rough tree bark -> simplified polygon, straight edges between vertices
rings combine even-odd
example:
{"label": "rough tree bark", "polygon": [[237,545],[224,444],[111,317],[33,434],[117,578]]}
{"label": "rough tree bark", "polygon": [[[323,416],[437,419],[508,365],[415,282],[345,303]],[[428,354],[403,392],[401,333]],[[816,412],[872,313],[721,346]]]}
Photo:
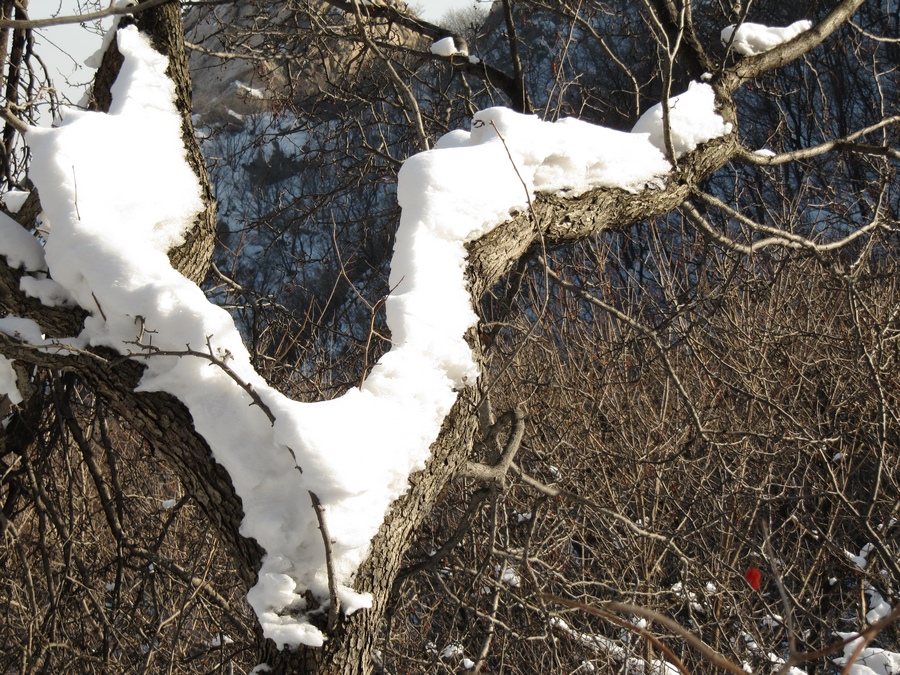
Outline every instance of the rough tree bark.
{"label": "rough tree bark", "polygon": [[[206,443],[193,429],[190,412],[179,402],[167,394],[133,392],[142,370],[141,366],[98,349],[91,354],[46,354],[0,334],[0,353],[34,367],[74,372],[87,388],[103,399],[158,451],[201,507],[233,558],[244,584],[251,586],[264,551],[239,534],[243,508],[227,474],[214,460]],[[432,510],[438,496],[469,456],[477,433],[478,391],[473,389],[463,392],[444,424],[426,469],[411,478],[409,492],[395,503],[372,543],[371,552],[356,578],[357,589],[373,593],[373,608],[341,619],[324,647],[284,653],[268,642],[259,657],[279,673],[302,672],[346,675],[368,673],[372,668],[371,654],[406,550],[417,528]],[[469,246],[468,278],[473,299],[477,300],[508,272],[513,264],[539,247],[569,242],[665,214],[683,203],[702,179],[742,154],[735,133],[704,145],[681,159],[664,187],[635,194],[615,189],[598,189],[573,199],[551,196],[537,196],[531,211],[521,213]],[[202,280],[208,268],[215,230],[214,208],[208,179],[190,124],[190,91],[179,4],[171,3],[139,14],[135,23],[153,37],[155,46],[168,55],[184,121],[184,140],[192,166],[203,184],[208,207],[186,244],[171,254],[173,265],[196,282]],[[716,76],[713,81],[723,118],[738,127],[731,95],[742,81],[781,65],[813,48],[853,13],[863,0],[846,0],[838,5],[830,17],[808,34],[762,56],[745,59]],[[34,318],[52,338],[76,334],[86,314],[81,310],[46,308],[18,291],[19,274],[0,262],[0,304],[6,314]],[[119,66],[113,44],[98,75],[93,94],[96,110],[109,108],[109,90]]]}

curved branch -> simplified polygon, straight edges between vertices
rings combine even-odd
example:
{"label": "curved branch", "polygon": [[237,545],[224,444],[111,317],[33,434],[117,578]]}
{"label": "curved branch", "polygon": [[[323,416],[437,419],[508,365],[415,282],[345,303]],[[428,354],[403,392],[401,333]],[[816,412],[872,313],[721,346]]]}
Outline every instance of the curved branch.
{"label": "curved branch", "polygon": [[842,0],[824,19],[807,31],[769,51],[742,59],[725,71],[720,81],[728,93],[735,91],[743,82],[756,77],[768,71],[781,67],[805,54],[820,44],[852,16],[855,11],[863,4],[864,0]]}
{"label": "curved branch", "polygon": [[890,125],[900,123],[900,114],[884,119],[875,124],[850,134],[842,138],[832,140],[813,146],[789,152],[770,155],[750,151],[742,147],[740,151],[740,160],[750,164],[761,165],[777,165],[822,155],[833,150],[844,150],[864,154],[890,156],[895,158],[900,158],[900,151],[887,146],[876,146],[853,143],[856,139],[872,132]]}
{"label": "curved branch", "polygon": [[708,204],[723,211],[730,217],[756,231],[770,235],[768,238],[756,241],[749,245],[743,245],[716,231],[689,202],[685,202],[681,207],[695,225],[726,247],[744,254],[750,254],[769,246],[778,245],[794,249],[805,250],[818,254],[839,249],[882,225],[877,213],[870,223],[839,240],[824,244],[820,244],[785,230],[757,223],[711,195],[696,191],[696,196]]}

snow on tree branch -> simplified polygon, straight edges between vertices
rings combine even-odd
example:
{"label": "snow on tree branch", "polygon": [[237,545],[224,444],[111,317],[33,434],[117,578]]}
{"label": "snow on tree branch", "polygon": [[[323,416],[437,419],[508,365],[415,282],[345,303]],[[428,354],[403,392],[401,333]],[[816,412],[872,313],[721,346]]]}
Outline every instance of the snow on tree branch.
{"label": "snow on tree branch", "polygon": [[[147,365],[138,390],[169,392],[188,406],[196,427],[230,475],[245,510],[242,535],[255,538],[266,551],[258,581],[247,597],[268,637],[280,645],[321,645],[326,637],[311,621],[313,614],[328,612],[334,594],[346,614],[371,605],[371,596],[351,589],[357,569],[392,502],[406,492],[409,474],[422,468],[460,389],[474,384],[480,372],[464,336],[477,322],[466,281],[466,244],[526,208],[537,191],[571,197],[601,186],[636,192],[663,187],[671,166],[651,138],[661,122],[650,120],[642,133],[623,133],[567,118],[550,124],[500,107],[476,113],[470,131],[455,131],[440,139],[434,150],[411,157],[400,171],[398,192],[402,215],[396,239],[386,311],[394,345],[359,387],[332,401],[298,404],[269,386],[250,366],[250,357],[228,312],[208,302],[201,290],[171,267],[166,252],[179,244],[203,206],[196,177],[186,162],[172,84],[165,75],[166,61],[133,26],[118,32],[118,46],[124,58],[109,114],[72,112],[57,129],[30,129],[25,138],[33,154],[32,177],[41,194],[48,233],[45,254],[50,274],[89,315],[77,343],[110,347]],[[731,131],[713,108],[712,96],[674,100],[672,110],[691,107],[692,128],[679,127],[679,116],[673,115],[672,139],[687,149]],[[310,492],[317,496],[332,543],[329,566]],[[229,372],[190,352],[205,347],[210,355],[227,359]],[[252,405],[251,388],[265,405]]]}
{"label": "snow on tree branch", "polygon": [[721,40],[724,45],[729,45],[740,54],[747,56],[759,54],[771,50],[787,41],[808,30],[813,26],[809,20],[800,20],[786,27],[770,27],[760,24],[748,22],[743,23],[738,26],[732,24],[721,31]]}

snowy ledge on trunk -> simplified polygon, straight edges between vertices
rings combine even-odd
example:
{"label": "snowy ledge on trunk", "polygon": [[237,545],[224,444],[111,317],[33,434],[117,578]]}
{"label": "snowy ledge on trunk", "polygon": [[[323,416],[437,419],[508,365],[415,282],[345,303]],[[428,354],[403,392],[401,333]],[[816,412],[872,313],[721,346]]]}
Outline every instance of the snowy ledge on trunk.
{"label": "snowy ledge on trunk", "polygon": [[[341,607],[347,614],[370,605],[372,596],[351,589],[358,568],[391,503],[406,491],[410,474],[422,468],[460,389],[473,384],[480,373],[464,336],[477,320],[467,288],[465,244],[524,209],[537,191],[576,195],[601,186],[637,191],[663,185],[670,166],[660,149],[662,117],[659,107],[648,111],[631,134],[566,119],[551,124],[498,107],[475,114],[471,132],[455,131],[442,138],[433,150],[409,158],[400,171],[398,192],[402,213],[392,261],[387,316],[394,346],[377,364],[361,386],[332,401],[298,404],[267,385],[250,364],[250,357],[228,312],[206,300],[203,291],[172,268],[165,253],[180,243],[202,207],[197,181],[186,163],[172,85],[165,75],[166,61],[133,26],[118,32],[118,44],[125,61],[115,86],[110,114],[71,112],[57,129],[29,129],[25,139],[33,155],[31,176],[40,191],[48,234],[44,251],[50,275],[78,305],[91,313],[80,335],[67,343],[110,347],[147,365],[140,390],[170,392],[188,407],[198,430],[229,474],[246,512],[240,533],[256,539],[266,552],[257,584],[247,596],[267,636],[281,646],[320,646],[326,637],[310,621],[309,613],[327,611],[329,593],[325,551],[309,492],[320,498],[333,542],[333,562]],[[670,103],[673,141],[682,153],[732,130],[715,111],[711,87],[697,83]],[[321,606],[315,610],[306,603],[309,591]],[[218,360],[186,354],[187,348]]]}

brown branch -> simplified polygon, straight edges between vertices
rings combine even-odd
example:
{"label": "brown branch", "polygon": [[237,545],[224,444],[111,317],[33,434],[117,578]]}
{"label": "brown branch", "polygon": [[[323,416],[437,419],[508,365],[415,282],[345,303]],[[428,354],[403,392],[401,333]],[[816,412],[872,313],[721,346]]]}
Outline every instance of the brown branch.
{"label": "brown branch", "polygon": [[742,244],[716,231],[690,202],[685,202],[681,208],[693,224],[724,246],[744,254],[751,254],[766,247],[777,245],[792,249],[805,250],[818,254],[840,249],[861,236],[869,233],[883,225],[877,212],[870,223],[839,240],[820,245],[813,241],[785,230],[757,223],[713,196],[696,190],[696,195],[709,205],[721,210],[727,215],[755,231],[770,235],[769,237],[755,241],[748,245]]}
{"label": "brown branch", "polygon": [[513,80],[515,84],[514,96],[512,102],[512,108],[518,112],[529,114],[533,112],[528,95],[522,62],[519,52],[519,40],[515,25],[512,8],[512,0],[502,0],[502,4],[506,26],[511,59],[513,66]]}
{"label": "brown branch", "polygon": [[412,116],[418,142],[418,150],[423,151],[429,149],[430,145],[425,131],[420,108],[412,90],[399,75],[391,62],[371,39],[366,31],[363,21],[359,3],[354,3],[356,24],[361,38],[366,46],[374,52],[378,58],[382,60],[387,70],[388,75],[401,97],[406,103],[408,109],[407,113]]}
{"label": "brown branch", "polygon": [[[524,433],[524,413],[521,409],[517,408],[506,413],[494,424],[495,429],[506,423],[511,425],[510,432],[502,454],[495,464],[491,466],[476,462],[469,462],[459,475],[486,482],[495,482],[501,485],[505,485],[506,478],[515,456],[519,450]],[[494,433],[492,429],[489,435]]]}
{"label": "brown branch", "polygon": [[134,15],[176,0],[144,0],[141,3],[125,7],[111,6],[106,9],[81,14],[53,17],[42,19],[16,20],[0,19],[0,28],[28,29],[41,28],[70,24],[80,24],[113,16]]}
{"label": "brown branch", "polygon": [[337,593],[337,585],[332,542],[325,517],[325,509],[318,497],[312,490],[308,491],[316,515],[324,546],[330,603],[328,614],[327,627],[329,632],[333,631],[337,623],[338,613],[340,609],[340,603]]}
{"label": "brown branch", "polygon": [[733,92],[744,82],[771,70],[781,67],[805,54],[820,44],[851,17],[856,10],[863,4],[864,0],[842,0],[823,20],[808,30],[775,48],[760,54],[741,59],[722,74],[721,83],[727,93]]}
{"label": "brown branch", "polygon": [[28,124],[14,115],[10,110],[8,106],[0,107],[0,117],[13,129],[17,132],[24,135],[28,130],[30,128]]}

